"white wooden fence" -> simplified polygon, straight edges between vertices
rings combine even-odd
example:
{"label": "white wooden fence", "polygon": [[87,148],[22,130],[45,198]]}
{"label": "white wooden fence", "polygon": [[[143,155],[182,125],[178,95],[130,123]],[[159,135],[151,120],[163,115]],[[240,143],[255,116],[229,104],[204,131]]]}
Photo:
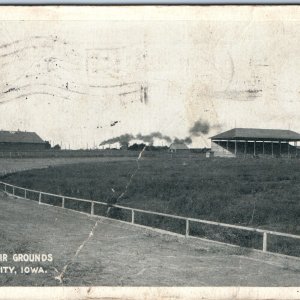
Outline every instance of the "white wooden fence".
{"label": "white wooden fence", "polygon": [[[95,215],[94,209],[96,204],[103,205],[107,207],[117,208],[129,211],[131,215],[131,219],[130,223],[138,225],[142,225],[141,224],[135,222],[135,213],[142,213],[157,216],[165,217],[178,220],[181,220],[185,222],[185,237],[193,236],[190,233],[190,223],[192,222],[205,224],[217,226],[244,231],[257,233],[262,235],[262,252],[268,252],[268,236],[271,235],[300,240],[300,235],[289,234],[268,230],[236,225],[217,222],[193,218],[191,218],[174,215],[145,210],[127,207],[119,205],[109,205],[108,203],[78,198],[60,195],[48,193],[30,189],[17,186],[0,181],[0,189],[7,194],[13,196],[30,200],[34,200],[27,196],[29,192],[34,193],[38,196],[36,201],[40,204],[46,204],[52,206],[57,206],[43,202],[43,196],[51,196],[60,199],[60,207],[66,208],[66,200],[71,200],[79,202],[90,203],[90,209],[87,213],[91,215]],[[22,191],[22,195],[16,194],[16,190]],[[143,225],[144,226],[155,228],[151,226],[147,225]],[[12,191],[8,191],[8,187],[10,187]],[[76,209],[69,208],[76,211]]]}

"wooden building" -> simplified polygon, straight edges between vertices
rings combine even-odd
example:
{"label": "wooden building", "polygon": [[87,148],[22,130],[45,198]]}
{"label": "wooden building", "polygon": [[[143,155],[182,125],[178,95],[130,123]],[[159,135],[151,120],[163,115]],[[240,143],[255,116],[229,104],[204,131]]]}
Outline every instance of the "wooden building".
{"label": "wooden building", "polygon": [[300,141],[300,134],[290,130],[266,129],[244,128],[235,128],[211,137],[211,152],[213,156],[220,157],[235,157],[252,156],[256,157],[258,156],[281,157],[295,157],[300,155],[299,149],[297,149],[297,142]]}
{"label": "wooden building", "polygon": [[189,152],[190,150],[186,144],[184,143],[172,143],[169,148],[169,152]]}
{"label": "wooden building", "polygon": [[35,132],[12,131],[0,131],[0,151],[34,151],[45,150],[46,148],[46,142],[41,139]]}

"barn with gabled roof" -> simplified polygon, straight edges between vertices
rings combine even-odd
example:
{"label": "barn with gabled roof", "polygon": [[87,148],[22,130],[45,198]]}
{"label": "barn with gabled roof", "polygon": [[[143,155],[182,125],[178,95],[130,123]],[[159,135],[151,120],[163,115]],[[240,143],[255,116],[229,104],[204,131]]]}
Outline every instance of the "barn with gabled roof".
{"label": "barn with gabled roof", "polygon": [[0,151],[32,151],[45,150],[46,148],[46,142],[41,139],[35,132],[17,131],[0,131]]}
{"label": "barn with gabled roof", "polygon": [[299,155],[297,148],[297,142],[300,141],[300,134],[291,130],[273,129],[242,128],[234,128],[211,137],[211,151],[214,156],[223,157],[255,156],[289,157],[294,157]]}

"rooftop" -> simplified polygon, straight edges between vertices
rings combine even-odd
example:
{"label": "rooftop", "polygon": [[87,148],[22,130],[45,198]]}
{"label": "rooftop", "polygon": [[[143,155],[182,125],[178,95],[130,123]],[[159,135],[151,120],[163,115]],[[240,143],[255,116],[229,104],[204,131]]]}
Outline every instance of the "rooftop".
{"label": "rooftop", "polygon": [[290,130],[272,129],[267,129],[247,128],[235,128],[211,137],[212,140],[229,140],[227,139],[236,140],[254,140],[275,141],[300,141],[300,134],[296,132]]}
{"label": "rooftop", "polygon": [[33,143],[37,144],[44,143],[44,141],[34,132],[14,131],[0,131],[0,143]]}

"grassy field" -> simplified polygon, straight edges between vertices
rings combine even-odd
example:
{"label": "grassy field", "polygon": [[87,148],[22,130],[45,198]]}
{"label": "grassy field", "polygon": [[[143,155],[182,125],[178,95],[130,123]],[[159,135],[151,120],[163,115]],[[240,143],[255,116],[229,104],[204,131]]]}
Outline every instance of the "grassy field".
{"label": "grassy field", "polygon": [[[136,151],[128,150],[123,149],[123,150],[114,149],[76,150],[57,150],[49,149],[51,150],[29,151],[0,151],[0,158],[10,158],[19,159],[34,158],[38,159],[45,158],[72,158],[95,157],[100,157],[104,158],[113,157],[133,157],[137,156]],[[157,150],[156,151],[146,150],[143,155],[145,157],[171,156],[167,151]],[[198,155],[205,155],[205,153],[198,153]],[[192,156],[195,152],[191,152]]]}
{"label": "grassy field", "polygon": [[118,161],[125,160],[123,161],[135,160],[135,157],[75,157],[61,158],[63,157],[55,158],[0,158],[0,176],[10,173],[14,173],[27,170],[40,169],[48,168],[50,166],[59,166],[71,164],[86,163],[92,163],[114,161]]}
{"label": "grassy field", "polygon": [[[180,158],[145,158],[140,161],[140,168],[134,177],[124,196],[118,203],[132,207],[228,223],[239,224],[247,226],[266,228],[284,232],[300,234],[300,226],[298,221],[300,216],[300,204],[299,200],[300,186],[300,161],[274,159],[270,160],[250,159],[208,159]],[[74,164],[27,171],[16,173],[2,177],[4,181],[25,187],[63,195],[72,196],[106,202],[115,203],[116,199],[124,190],[126,185],[137,166],[135,161],[110,161],[106,162]]]}

